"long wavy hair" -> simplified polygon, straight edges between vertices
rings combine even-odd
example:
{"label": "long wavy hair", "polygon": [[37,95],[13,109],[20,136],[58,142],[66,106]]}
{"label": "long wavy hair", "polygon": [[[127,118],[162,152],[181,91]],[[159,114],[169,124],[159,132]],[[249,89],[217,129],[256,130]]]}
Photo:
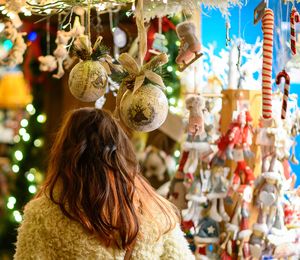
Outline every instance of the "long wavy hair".
{"label": "long wavy hair", "polygon": [[[179,219],[178,213],[172,204],[155,193],[154,189],[148,184],[140,174],[137,159],[130,141],[116,121],[109,113],[102,110],[91,108],[82,108],[69,113],[57,135],[51,151],[47,178],[38,195],[45,194],[55,203],[59,205],[64,215],[82,224],[84,228],[92,234],[96,235],[103,244],[107,246],[128,249],[133,243],[139,233],[143,219],[148,219],[154,222],[160,235],[167,232],[175,226]],[[55,192],[59,186],[59,193]]]}

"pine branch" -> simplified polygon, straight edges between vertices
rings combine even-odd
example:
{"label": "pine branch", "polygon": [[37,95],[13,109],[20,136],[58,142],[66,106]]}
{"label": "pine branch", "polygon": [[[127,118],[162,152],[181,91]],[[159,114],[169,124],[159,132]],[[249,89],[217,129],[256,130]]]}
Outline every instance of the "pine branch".
{"label": "pine branch", "polygon": [[94,48],[92,53],[91,55],[91,59],[95,61],[99,60],[101,57],[105,56],[105,55],[110,53],[110,48],[102,44],[98,45],[95,49]]}
{"label": "pine branch", "polygon": [[120,72],[116,72],[111,74],[110,76],[113,81],[119,84],[121,84],[124,79],[129,75],[128,72],[124,71]]}

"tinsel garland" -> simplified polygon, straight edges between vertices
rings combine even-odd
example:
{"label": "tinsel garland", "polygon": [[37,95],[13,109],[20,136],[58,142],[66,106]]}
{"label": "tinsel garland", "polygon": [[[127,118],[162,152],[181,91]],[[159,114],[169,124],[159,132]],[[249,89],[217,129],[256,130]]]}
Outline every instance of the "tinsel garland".
{"label": "tinsel garland", "polygon": [[199,10],[202,3],[205,7],[212,8],[219,8],[223,15],[228,14],[228,8],[235,5],[241,5],[241,0],[182,0],[169,0],[165,2],[160,0],[144,0],[144,18],[148,21],[156,17],[171,16],[184,10],[187,15],[192,14],[195,10]]}

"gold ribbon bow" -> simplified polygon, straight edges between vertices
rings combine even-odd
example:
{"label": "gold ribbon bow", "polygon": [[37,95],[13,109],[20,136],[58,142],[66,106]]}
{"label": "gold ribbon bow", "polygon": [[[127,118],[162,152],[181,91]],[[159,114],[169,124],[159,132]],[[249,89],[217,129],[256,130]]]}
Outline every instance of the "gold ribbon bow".
{"label": "gold ribbon bow", "polygon": [[130,82],[134,81],[134,85],[133,92],[134,93],[142,86],[146,78],[155,84],[163,88],[165,87],[164,83],[160,75],[159,75],[152,70],[167,63],[168,61],[168,56],[164,53],[160,54],[156,56],[143,66],[139,66],[137,62],[127,53],[122,53],[119,57],[118,61],[129,74],[123,81],[129,80]]}

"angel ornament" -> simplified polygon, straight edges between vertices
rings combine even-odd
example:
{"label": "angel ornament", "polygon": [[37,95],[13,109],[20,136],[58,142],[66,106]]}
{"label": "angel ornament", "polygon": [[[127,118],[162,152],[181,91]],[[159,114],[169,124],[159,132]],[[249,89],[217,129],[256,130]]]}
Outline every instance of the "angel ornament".
{"label": "angel ornament", "polygon": [[262,158],[262,173],[270,171],[271,172],[276,160],[275,137],[275,129],[276,131],[275,122],[273,118],[269,119],[261,118],[261,122],[262,126],[258,131],[256,142],[257,145],[260,146],[261,150]]}
{"label": "angel ornament", "polygon": [[211,202],[210,217],[219,222],[223,221],[228,222],[230,219],[225,210],[224,205],[224,200],[227,195],[227,192],[229,187],[229,183],[226,177],[228,174],[230,170],[229,168],[219,167],[214,167],[212,170],[212,187],[211,191],[207,194],[207,197]]}
{"label": "angel ornament", "polygon": [[205,103],[204,98],[197,94],[193,94],[186,99],[186,106],[189,111],[188,134],[187,140],[184,145],[184,150],[189,151],[189,154],[186,162],[184,168],[186,183],[189,186],[192,182],[194,178],[193,176],[198,166],[200,160],[209,163],[210,159],[210,155],[214,152],[211,143],[201,141],[201,137],[204,133],[204,116],[203,112],[205,108]]}
{"label": "angel ornament", "polygon": [[280,174],[276,172],[263,172],[258,188],[256,191],[257,196],[256,201],[260,208],[259,210],[258,223],[261,224],[267,224],[268,227],[271,227],[273,224],[277,209],[277,203],[280,192],[281,181]]}

